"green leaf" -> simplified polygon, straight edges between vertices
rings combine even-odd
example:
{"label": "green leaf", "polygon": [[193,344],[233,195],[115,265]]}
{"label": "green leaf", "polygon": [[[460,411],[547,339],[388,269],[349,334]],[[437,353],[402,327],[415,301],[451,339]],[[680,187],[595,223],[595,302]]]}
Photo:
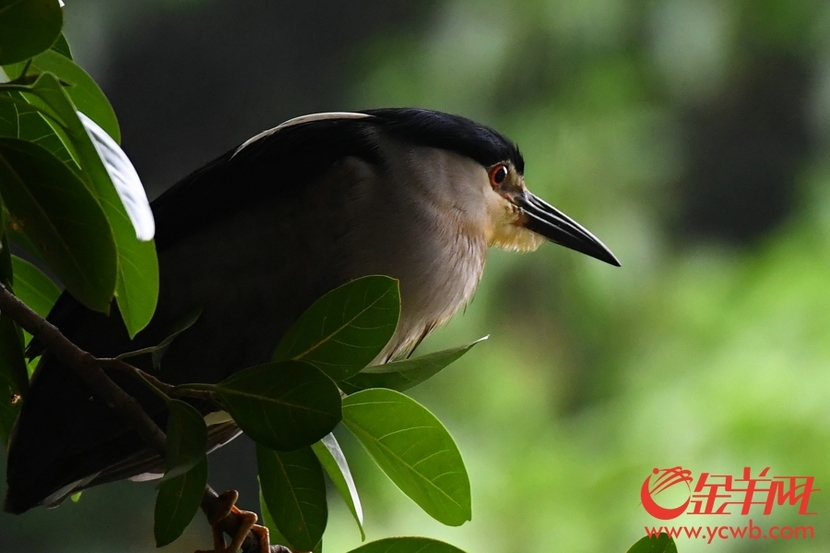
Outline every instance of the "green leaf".
{"label": "green leaf", "polygon": [[11,261],[14,273],[14,294],[42,317],[46,318],[61,292],[55,283],[33,264],[16,256],[11,256]]}
{"label": "green leaf", "polygon": [[[267,507],[262,491],[260,486],[260,506],[262,513],[262,519],[261,523],[267,527],[269,531],[269,539],[271,544],[276,544],[288,546],[289,542],[280,532],[275,523]],[[322,553],[323,540],[321,539],[312,551],[312,553]]]}
{"label": "green leaf", "polygon": [[114,139],[94,121],[82,112],[76,112],[90,138],[97,152],[114,187],[120,206],[124,209],[138,240],[144,242],[152,240],[155,232],[155,224],[152,211],[141,181],[132,163]]}
{"label": "green leaf", "polygon": [[419,537],[393,537],[371,542],[361,546],[348,553],[464,553],[462,550],[443,542],[429,538]]}
{"label": "green leaf", "polygon": [[[120,128],[114,111],[103,92],[94,80],[79,66],[68,57],[54,50],[50,49],[34,57],[27,71],[27,75],[39,72],[49,72],[68,85],[64,89],[72,101],[76,109],[82,112],[93,120],[111,136],[116,142],[120,142]],[[14,79],[20,76],[27,62],[21,63],[3,67],[9,78]]]}
{"label": "green leaf", "polygon": [[656,537],[646,536],[635,543],[626,553],[677,553],[677,549],[675,544],[671,538],[667,533],[663,532]]}
{"label": "green leaf", "polygon": [[138,242],[129,240],[127,244],[119,242],[119,270],[116,291],[116,297],[121,314],[132,338],[149,323],[155,310],[158,297],[159,282],[158,277],[158,264],[154,242]]}
{"label": "green leaf", "polygon": [[71,50],[67,42],[63,33],[60,33],[57,39],[53,45],[52,45],[51,49],[68,58],[72,59],[73,57],[71,53]]}
{"label": "green leaf", "polygon": [[205,458],[188,472],[177,477],[161,483],[155,504],[154,519],[154,533],[157,547],[161,547],[170,543],[179,537],[191,521],[198,510],[204,493],[207,481],[208,469],[207,459]]}
{"label": "green leaf", "polygon": [[326,489],[321,466],[311,449],[306,447],[289,452],[278,452],[257,443],[257,460],[262,493],[270,515],[276,527],[292,548],[302,551],[311,551],[321,539],[327,523]]}
{"label": "green leaf", "polygon": [[363,524],[363,514],[360,499],[354,481],[344,454],[333,434],[328,434],[319,442],[312,445],[312,449],[326,472],[329,476],[348,507],[358,526],[362,540],[366,540]]}
{"label": "green leaf", "polygon": [[369,389],[351,395],[343,400],[343,421],[359,440],[377,464],[398,487],[432,517],[447,525],[458,526],[471,518],[470,483],[462,458],[452,438],[437,418],[425,408],[410,398],[398,392],[384,389]]}
{"label": "green leaf", "polygon": [[152,359],[152,363],[155,370],[160,370],[161,360],[171,344],[180,334],[195,324],[201,315],[203,309],[197,309],[186,316],[180,322],[175,325],[172,332],[157,345],[122,353],[117,356],[118,359],[124,359],[134,357],[141,355],[150,354]]}
{"label": "green leaf", "polygon": [[[16,256],[11,256],[10,262],[15,275],[13,290],[15,295],[42,317],[46,318],[60,295],[60,291],[56,284],[38,268],[29,262]],[[23,331],[24,345],[29,343],[31,336],[28,332]],[[28,372],[30,376],[36,363],[32,361],[27,362]]]}
{"label": "green leaf", "polygon": [[162,481],[170,480],[188,471],[205,459],[207,447],[207,428],[203,417],[194,407],[180,400],[170,399],[167,403],[169,413],[167,427],[167,437],[165,447],[166,472]]}
{"label": "green leaf", "polygon": [[[27,360],[27,372],[30,380],[32,376],[40,361],[41,357],[40,355],[38,356]],[[24,336],[28,335],[24,330]]]}
{"label": "green leaf", "polygon": [[[158,263],[154,244],[150,241],[142,241],[137,234],[139,227],[134,227],[125,207],[125,199],[136,198],[143,195],[143,190],[130,189],[119,193],[99,152],[106,137],[93,133],[87,119],[83,122],[60,84],[52,74],[44,73],[35,82],[27,99],[34,95],[33,106],[44,108],[61,124],[50,122],[83,170],[89,187],[97,195],[112,229],[118,254],[116,294],[119,310],[131,337],[148,324],[154,312],[158,296]],[[114,173],[126,173],[126,166],[122,168]],[[126,202],[137,205],[142,202]],[[93,141],[93,135],[98,137]]]}
{"label": "green leaf", "polygon": [[25,60],[49,48],[59,36],[63,22],[62,12],[56,0],[0,0],[0,66]]}
{"label": "green leaf", "polygon": [[253,439],[273,449],[287,451],[312,444],[330,432],[341,419],[340,392],[333,382],[311,364],[295,361],[288,361],[255,366],[236,373],[224,381],[212,387],[220,396],[222,402],[238,426]]}
{"label": "green leaf", "polygon": [[270,544],[288,545],[289,543],[287,539],[282,535],[272,517],[265,501],[260,482],[259,498],[260,500],[260,507],[262,515],[261,522],[262,525],[266,526],[269,532],[269,538]]}
{"label": "green leaf", "polygon": [[280,361],[289,359],[306,361],[313,364],[335,381],[339,381],[356,373],[378,356],[394,334],[400,311],[400,300],[397,280],[383,276],[369,276],[357,279],[333,290],[315,302],[286,333],[274,352],[273,361]]}
{"label": "green leaf", "polygon": [[0,136],[23,139],[34,142],[48,150],[81,177],[80,168],[61,139],[44,117],[39,109],[28,103],[19,92],[10,92],[0,94]]}
{"label": "green leaf", "polygon": [[9,225],[24,232],[70,292],[83,303],[93,309],[104,312],[108,310],[116,281],[116,250],[107,220],[95,198],[73,172],[46,150],[35,144],[16,139],[0,138],[0,193],[12,218]]}
{"label": "green leaf", "polygon": [[386,388],[403,391],[416,386],[439,372],[462,356],[474,346],[488,337],[484,337],[474,342],[462,346],[428,354],[420,357],[402,360],[365,368],[359,373],[339,383],[339,387],[347,394],[370,388]]}
{"label": "green leaf", "polygon": [[170,335],[163,340],[150,352],[153,366],[156,370],[160,370],[162,358],[167,351],[174,340],[182,333],[194,325],[198,320],[202,312],[202,308],[192,312],[176,325]]}

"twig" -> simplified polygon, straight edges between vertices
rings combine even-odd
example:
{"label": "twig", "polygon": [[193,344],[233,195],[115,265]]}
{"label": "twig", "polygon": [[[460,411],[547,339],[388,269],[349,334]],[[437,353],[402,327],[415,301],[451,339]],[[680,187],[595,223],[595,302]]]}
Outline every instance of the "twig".
{"label": "twig", "polygon": [[148,383],[165,394],[205,400],[217,403],[217,398],[215,393],[210,390],[195,389],[186,385],[175,386],[164,382],[152,375],[128,363],[121,358],[117,357],[113,358],[97,358],[99,365],[104,368],[115,369],[130,373],[139,378],[144,379]]}

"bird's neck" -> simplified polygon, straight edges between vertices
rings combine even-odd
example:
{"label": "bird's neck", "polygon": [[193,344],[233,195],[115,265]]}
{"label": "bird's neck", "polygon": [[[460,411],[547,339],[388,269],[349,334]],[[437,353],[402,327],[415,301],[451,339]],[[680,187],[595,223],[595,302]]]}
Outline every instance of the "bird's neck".
{"label": "bird's neck", "polygon": [[390,350],[386,352],[394,357],[408,352],[435,328],[443,324],[472,299],[482,274],[488,245],[485,230],[486,211],[475,190],[483,172],[482,168],[470,160],[448,152],[433,150],[413,157],[422,161],[428,170],[412,167],[396,174],[410,174],[411,181],[404,186],[395,187],[395,196],[391,201],[400,206],[402,240],[396,256],[399,261],[395,268],[401,283],[402,310],[399,328]]}

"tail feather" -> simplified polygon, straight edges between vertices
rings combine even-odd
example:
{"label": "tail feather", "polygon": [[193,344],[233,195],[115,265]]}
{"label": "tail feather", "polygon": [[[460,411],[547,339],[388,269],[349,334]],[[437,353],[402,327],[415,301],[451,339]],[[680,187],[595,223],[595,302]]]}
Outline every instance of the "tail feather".
{"label": "tail feather", "polygon": [[[142,449],[143,444],[138,434],[122,422],[102,400],[93,396],[71,369],[45,355],[34,377],[9,442],[6,477],[8,485],[3,507],[6,512],[19,514],[41,504],[51,504],[88,485],[108,467]],[[162,400],[146,396],[150,392],[144,391],[141,401],[154,417],[165,418]]]}

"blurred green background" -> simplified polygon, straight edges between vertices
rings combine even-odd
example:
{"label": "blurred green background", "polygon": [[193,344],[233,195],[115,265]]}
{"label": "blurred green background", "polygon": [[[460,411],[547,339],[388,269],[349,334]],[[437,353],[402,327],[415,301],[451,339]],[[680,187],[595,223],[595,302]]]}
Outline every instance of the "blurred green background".
{"label": "blurred green background", "polygon": [[[458,113],[494,126],[518,142],[526,158],[528,187],[594,231],[623,261],[619,270],[549,244],[530,255],[491,252],[478,294],[466,311],[422,346],[421,352],[491,336],[459,362],[412,393],[449,426],[469,467],[473,491],[473,522],[451,529],[432,521],[387,481],[354,442],[341,433],[364,502],[368,538],[418,534],[442,538],[470,552],[623,552],[654,523],[639,504],[639,487],[653,468],[681,465],[693,471],[740,475],[745,466],[779,475],[812,475],[821,489],[809,504],[816,517],[798,516],[795,507],[776,507],[768,518],[753,512],[756,525],[814,525],[816,539],[804,541],[678,540],[679,552],[826,552],[830,546],[830,175],[830,3],[804,0],[555,0],[305,1],[146,0],[140,3],[68,0],[65,31],[77,59],[103,86],[122,122],[123,144],[153,196],[189,172],[257,132],[306,112],[414,105]],[[124,482],[85,492],[80,502],[15,518],[0,514],[0,552],[152,552],[153,485]],[[239,487],[243,506],[256,507],[254,468],[249,444],[242,439],[212,456],[215,488]],[[333,496],[326,551],[346,551],[359,543],[359,533],[338,498]],[[208,527],[199,516],[184,537],[164,551],[189,551],[210,546]],[[705,518],[686,515],[671,524],[745,525],[749,518],[737,515]]]}

